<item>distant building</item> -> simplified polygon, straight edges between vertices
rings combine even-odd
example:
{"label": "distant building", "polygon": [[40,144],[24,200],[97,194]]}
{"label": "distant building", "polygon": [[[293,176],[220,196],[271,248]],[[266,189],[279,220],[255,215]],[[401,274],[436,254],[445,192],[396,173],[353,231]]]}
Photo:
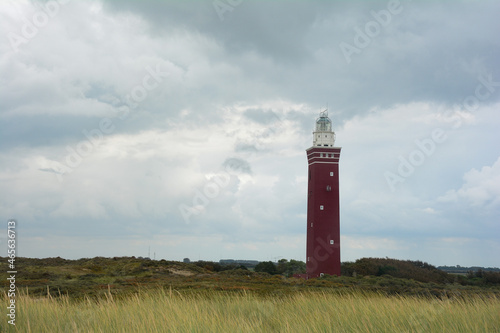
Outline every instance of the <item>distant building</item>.
{"label": "distant building", "polygon": [[255,260],[243,260],[225,259],[221,259],[220,261],[219,259],[219,264],[224,265],[242,265],[248,268],[254,268],[258,263],[259,265],[259,261]]}
{"label": "distant building", "polygon": [[316,122],[316,127],[313,133],[313,146],[306,150],[308,162],[308,188],[307,211],[307,231],[306,266],[307,278],[316,277],[326,274],[340,276],[341,263],[340,258],[340,213],[339,190],[339,163],[341,148],[335,146],[335,134],[332,129],[332,123],[326,111],[322,111]]}
{"label": "distant building", "polygon": [[184,258],[183,261],[185,263],[190,263],[190,259],[188,258]]}

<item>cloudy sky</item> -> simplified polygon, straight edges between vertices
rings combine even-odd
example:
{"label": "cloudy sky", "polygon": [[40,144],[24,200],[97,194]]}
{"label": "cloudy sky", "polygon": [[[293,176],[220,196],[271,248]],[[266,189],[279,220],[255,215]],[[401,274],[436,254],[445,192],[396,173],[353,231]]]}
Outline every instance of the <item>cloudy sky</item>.
{"label": "cloudy sky", "polygon": [[[6,1],[0,3],[0,211],[2,220],[17,219],[18,255],[32,257],[148,256],[176,260],[218,260],[222,258],[268,260],[305,258],[307,163],[305,150],[312,145],[312,132],[318,112],[327,107],[342,151],[340,169],[342,262],[365,257],[386,257],[427,261],[433,265],[500,266],[500,47],[499,1],[335,1],[269,1],[239,0],[177,1]],[[5,231],[0,239],[5,244]]]}

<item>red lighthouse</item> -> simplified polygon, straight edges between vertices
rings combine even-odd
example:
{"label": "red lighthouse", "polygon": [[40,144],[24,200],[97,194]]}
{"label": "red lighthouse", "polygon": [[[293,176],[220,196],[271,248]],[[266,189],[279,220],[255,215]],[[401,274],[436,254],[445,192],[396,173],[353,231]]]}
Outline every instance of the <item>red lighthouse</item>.
{"label": "red lighthouse", "polygon": [[306,150],[308,162],[308,188],[307,221],[307,232],[306,269],[308,278],[317,277],[327,274],[340,276],[340,218],[339,195],[339,163],[341,148],[335,146],[335,134],[332,129],[332,123],[328,116],[327,111],[322,111],[316,122],[316,127],[313,133],[313,146]]}

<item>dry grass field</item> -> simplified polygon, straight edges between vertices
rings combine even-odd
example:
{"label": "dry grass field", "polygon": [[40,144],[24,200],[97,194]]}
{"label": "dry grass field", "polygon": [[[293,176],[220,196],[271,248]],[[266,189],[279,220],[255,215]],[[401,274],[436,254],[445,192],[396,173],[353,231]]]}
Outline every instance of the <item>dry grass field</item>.
{"label": "dry grass field", "polygon": [[495,295],[472,296],[444,299],[410,296],[390,296],[377,293],[357,291],[327,292],[302,292],[276,297],[257,295],[247,292],[208,291],[184,294],[172,289],[158,288],[116,298],[110,293],[101,298],[73,300],[66,296],[58,297],[34,297],[22,293],[18,298],[18,313],[15,329],[4,320],[0,324],[1,332],[31,332],[35,333],[80,332],[266,332],[423,332],[500,332],[500,298]]}

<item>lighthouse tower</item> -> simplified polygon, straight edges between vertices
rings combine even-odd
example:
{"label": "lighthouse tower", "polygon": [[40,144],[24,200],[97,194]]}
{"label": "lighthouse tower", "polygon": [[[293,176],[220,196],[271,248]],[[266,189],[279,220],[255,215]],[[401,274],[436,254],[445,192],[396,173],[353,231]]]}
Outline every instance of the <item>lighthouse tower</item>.
{"label": "lighthouse tower", "polygon": [[340,224],[339,189],[339,163],[341,148],[335,146],[335,134],[332,129],[332,123],[325,109],[316,121],[316,126],[313,135],[313,146],[306,150],[308,162],[308,189],[307,212],[307,235],[306,264],[307,278],[318,277],[324,274],[340,276]]}

